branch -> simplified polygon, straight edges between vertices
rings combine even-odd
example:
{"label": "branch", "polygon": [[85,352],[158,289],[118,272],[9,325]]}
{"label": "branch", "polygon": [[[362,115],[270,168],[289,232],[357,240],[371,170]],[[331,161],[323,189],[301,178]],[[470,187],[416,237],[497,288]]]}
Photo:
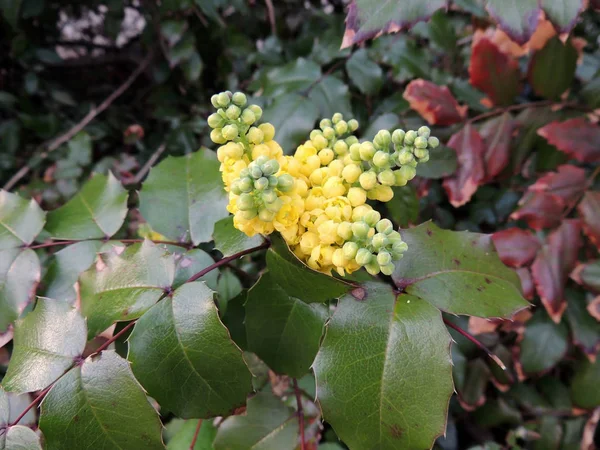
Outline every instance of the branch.
{"label": "branch", "polygon": [[297,379],[293,377],[293,386],[297,403],[297,411],[300,433],[300,440],[301,438],[300,447],[301,450],[306,450],[304,427],[304,413],[302,403],[301,392],[298,386]]}
{"label": "branch", "polygon": [[[100,114],[105,110],[120,96],[128,89],[143,71],[147,68],[151,61],[153,56],[151,51],[132,73],[125,82],[107,97],[97,108],[93,107],[83,119],[66,132],[40,147],[43,151],[40,156],[42,160],[47,158],[49,153],[55,150],[68,141],[79,132]],[[22,168],[5,184],[4,189],[9,190],[17,184],[31,169],[31,165],[27,165]]]}
{"label": "branch", "polygon": [[143,179],[165,150],[167,145],[163,142],[151,156],[145,164],[141,169],[136,175],[131,182],[126,184],[139,184]]}
{"label": "branch", "polygon": [[268,11],[268,15],[271,28],[271,32],[275,37],[276,33],[276,29],[275,14],[273,3],[272,0],[265,0],[266,6]]}
{"label": "branch", "polygon": [[[46,248],[55,246],[64,245],[69,245],[80,242],[89,241],[108,241],[113,240],[118,241],[124,243],[136,243],[143,242],[145,239],[113,239],[99,238],[97,239],[75,240],[59,240],[53,241],[27,246],[27,248],[34,249]],[[177,246],[185,248],[190,248],[191,244],[187,243],[171,241],[159,240],[152,240],[153,243],[170,245]]]}
{"label": "branch", "polygon": [[586,107],[573,102],[554,102],[550,100],[544,100],[546,101],[532,102],[519,104],[506,107],[500,108],[480,114],[466,121],[466,122],[471,123],[508,112],[513,111],[530,108],[535,108],[549,106],[560,108],[566,107],[568,108],[588,110],[590,109]]}

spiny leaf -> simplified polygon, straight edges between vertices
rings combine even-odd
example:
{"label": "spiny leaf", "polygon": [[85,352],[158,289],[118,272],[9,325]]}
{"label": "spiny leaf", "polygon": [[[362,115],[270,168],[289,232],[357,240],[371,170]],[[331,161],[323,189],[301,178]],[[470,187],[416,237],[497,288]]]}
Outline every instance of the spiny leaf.
{"label": "spiny leaf", "polygon": [[577,209],[583,220],[583,229],[588,238],[595,244],[597,248],[600,248],[600,191],[589,191],[584,194],[583,200],[578,205]]}
{"label": "spiny leaf", "polygon": [[226,257],[257,246],[263,242],[263,239],[258,235],[251,237],[248,236],[234,227],[233,222],[233,215],[216,222],[213,235],[215,243],[215,248],[218,250]]}
{"label": "spiny leaf", "polygon": [[31,244],[42,229],[46,219],[46,214],[33,199],[29,200],[24,199],[17,195],[8,192],[4,190],[0,190],[0,250],[9,249]]}
{"label": "spiny leaf", "polygon": [[597,144],[600,140],[600,125],[592,123],[581,117],[560,122],[556,121],[547,124],[536,132],[550,143],[569,156],[583,162],[600,162],[600,148]]}
{"label": "spiny leaf", "polygon": [[536,192],[546,192],[558,197],[566,204],[570,204],[578,199],[584,191],[586,187],[586,175],[584,169],[571,165],[566,164],[558,167],[556,172],[549,172],[538,179],[528,190]]}
{"label": "spiny leaf", "polygon": [[519,208],[511,214],[510,218],[517,220],[523,220],[527,222],[528,226],[536,230],[540,230],[546,228],[551,228],[560,224],[562,213],[564,209],[564,201],[559,197],[549,193],[542,192],[528,191],[519,202]]}
{"label": "spiny leaf", "polygon": [[561,94],[570,88],[574,79],[578,56],[577,51],[570,40],[564,44],[559,37],[555,36],[547,42],[543,48],[535,53],[531,60],[528,72],[528,79],[536,94],[549,99],[556,99],[560,98]]}
{"label": "spiny leaf", "polygon": [[541,9],[538,0],[488,0],[486,11],[496,20],[501,28],[515,41],[520,44],[524,44],[530,39],[538,25]]}
{"label": "spiny leaf", "polygon": [[467,106],[460,106],[450,91],[447,86],[439,86],[431,82],[422,79],[418,79],[410,82],[406,87],[403,96],[410,104],[411,108],[417,111],[429,124],[436,125],[451,125],[462,121],[466,116],[467,110]]}
{"label": "spiny leaf", "polygon": [[480,129],[480,133],[485,145],[483,160],[485,172],[485,181],[491,181],[501,174],[508,164],[510,160],[512,137],[512,133],[516,125],[510,114],[505,112],[501,115],[484,123]]}

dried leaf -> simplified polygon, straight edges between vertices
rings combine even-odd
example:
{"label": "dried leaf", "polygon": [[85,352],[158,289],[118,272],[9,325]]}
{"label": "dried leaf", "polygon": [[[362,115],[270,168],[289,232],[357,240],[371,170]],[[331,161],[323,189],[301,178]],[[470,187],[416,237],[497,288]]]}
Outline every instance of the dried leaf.
{"label": "dried leaf", "polygon": [[583,200],[579,204],[577,208],[580,215],[583,221],[583,230],[587,237],[600,249],[600,191],[589,191],[584,194]]}
{"label": "dried leaf", "polygon": [[509,162],[510,158],[510,146],[515,123],[509,113],[505,113],[500,116],[484,123],[480,130],[481,135],[485,141],[484,163],[486,176],[485,181],[491,181],[502,172]]}
{"label": "dried leaf", "polygon": [[409,83],[404,92],[403,96],[409,103],[411,107],[415,110],[431,125],[451,125],[462,121],[466,116],[468,107],[459,105],[447,86],[439,86],[431,82],[421,79],[417,79]]}
{"label": "dried leaf", "polygon": [[541,192],[546,192],[561,198],[565,204],[569,204],[577,200],[586,188],[586,179],[585,170],[572,165],[560,165],[557,172],[550,172],[538,179],[536,183],[529,188],[530,191]]}
{"label": "dried leaf", "polygon": [[544,138],[552,145],[569,156],[582,162],[600,162],[600,125],[589,122],[585,118],[579,117],[562,122],[554,121],[539,129],[538,134]]}
{"label": "dried leaf", "polygon": [[540,230],[546,228],[552,228],[556,226],[560,223],[562,214],[564,207],[564,203],[561,198],[544,192],[527,192],[519,202],[519,209],[512,213],[510,217],[515,220],[524,219],[530,227],[536,230]]}
{"label": "dried leaf", "polygon": [[506,265],[517,268],[527,265],[533,261],[540,247],[540,243],[536,237],[530,231],[517,228],[512,228],[497,232],[492,235],[492,239],[501,260]]}

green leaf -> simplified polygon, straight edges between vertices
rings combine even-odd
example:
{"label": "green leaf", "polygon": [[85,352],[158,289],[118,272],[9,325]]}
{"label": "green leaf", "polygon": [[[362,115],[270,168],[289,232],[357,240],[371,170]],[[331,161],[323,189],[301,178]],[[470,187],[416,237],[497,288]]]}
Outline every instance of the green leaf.
{"label": "green leaf", "polygon": [[566,318],[569,325],[574,343],[582,348],[587,355],[595,355],[600,341],[600,322],[591,316],[587,309],[588,304],[586,300],[584,292],[567,289],[566,294],[567,303]]}
{"label": "green leaf", "polygon": [[109,172],[108,176],[96,173],[69,202],[55,210],[49,212],[47,217],[46,230],[54,239],[83,239],[108,238],[115,234],[121,227],[127,213],[127,200],[128,194],[119,181]]}
{"label": "green leaf", "polygon": [[537,26],[540,9],[538,0],[488,0],[487,9],[488,13],[495,19],[503,30],[515,41],[520,44],[525,44],[533,34]]}
{"label": "green leaf", "polygon": [[188,27],[187,21],[183,20],[167,20],[160,23],[160,30],[161,34],[165,39],[167,44],[171,47],[177,43],[182,37]]}
{"label": "green leaf", "polygon": [[419,298],[407,295],[396,296],[389,286],[379,283],[369,283],[365,285],[367,296],[362,302],[349,295],[343,297],[327,327],[325,338],[314,365],[317,387],[317,396],[325,418],[349,448],[406,449],[430,449],[436,438],[444,433],[448,403],[453,391],[450,345],[451,340],[438,310]]}
{"label": "green leaf", "polygon": [[383,83],[383,72],[380,66],[368,57],[367,50],[365,49],[358,49],[346,62],[346,70],[351,80],[363,94],[370,95],[375,94],[380,90]]}
{"label": "green leaf", "polygon": [[243,359],[241,350],[234,344],[219,317],[213,298],[214,293],[202,281],[184,285],[176,290],[172,298],[167,298],[157,304],[139,319],[129,339],[129,356],[134,374],[152,397],[180,418],[205,418],[228,415],[236,408],[244,404],[247,395],[251,390],[251,375]]}
{"label": "green leaf", "polygon": [[190,447],[198,424],[198,420],[189,420],[173,419],[166,427],[165,435],[175,422],[177,424],[182,423],[178,428],[177,432],[170,437],[167,442],[167,450],[213,450],[213,442],[216,436],[217,429],[211,420],[206,420],[202,421],[201,427],[199,432],[193,449]]}
{"label": "green leaf", "polygon": [[32,249],[12,249],[0,250],[0,333],[5,332],[8,328],[20,315],[33,298],[37,286],[40,280],[41,271],[40,264],[38,257]]}
{"label": "green leaf", "polygon": [[[0,447],[7,450],[43,450],[40,441],[40,437],[29,427],[18,425],[20,426],[13,426],[7,429],[5,443],[2,441],[3,437],[0,437]],[[2,446],[3,442],[5,446]]]}
{"label": "green leaf", "polygon": [[228,202],[219,170],[219,162],[209,156],[206,149],[180,157],[168,157],[151,170],[140,192],[140,211],[154,230],[170,239],[185,242],[191,242],[195,245],[211,240],[215,223],[229,214],[225,208]]}
{"label": "green leaf", "polygon": [[81,131],[72,138],[67,144],[69,152],[68,159],[82,166],[91,164],[92,156],[92,143],[91,136],[87,132]]}
{"label": "green leaf", "polygon": [[374,139],[377,132],[381,130],[386,130],[390,131],[396,128],[400,125],[400,121],[398,115],[391,113],[386,113],[379,116],[372,121],[367,128],[362,134],[362,138],[370,140]]}
{"label": "green leaf", "polygon": [[[0,429],[7,424],[13,424],[19,416],[27,407],[31,403],[32,399],[31,394],[16,394],[12,392],[5,392],[0,385]],[[34,426],[37,422],[37,419],[35,410],[31,409],[16,423],[14,425]],[[0,448],[3,448],[1,444]]]}
{"label": "green leaf", "polygon": [[323,310],[321,305],[309,304],[288,295],[284,289],[275,283],[273,275],[269,271],[250,289],[245,306],[246,314],[245,322],[247,335],[248,349],[254,352],[274,371],[298,378],[306,374],[313,362],[318,350],[327,314]]}
{"label": "green leaf", "polygon": [[286,406],[276,397],[272,393],[261,392],[248,400],[246,416],[230,416],[219,427],[216,438],[213,444],[216,450],[275,450],[292,449],[296,447],[298,436],[298,421],[294,410]]}
{"label": "green leaf", "polygon": [[45,287],[44,296],[51,298],[58,298],[73,304],[77,298],[77,292],[75,288],[76,283],[80,274],[87,270],[95,260],[97,252],[101,251],[102,247],[110,248],[111,244],[105,244],[100,241],[82,241],[66,247],[54,254],[54,258],[52,259],[44,276],[43,281]]}
{"label": "green leaf", "polygon": [[456,314],[466,314],[481,317],[509,317],[514,313],[528,306],[528,302],[522,297],[518,275],[501,262],[494,248],[490,235],[467,232],[455,232],[440,229],[430,221],[417,227],[401,231],[402,238],[408,245],[408,250],[402,259],[395,262],[396,269],[392,277],[398,287],[405,288],[407,293],[423,298],[444,311]]}
{"label": "green leaf", "polygon": [[592,80],[586,83],[581,90],[580,93],[581,96],[588,105],[592,108],[600,108],[600,72],[596,73]]}
{"label": "green leaf", "polygon": [[43,389],[53,382],[74,364],[75,359],[81,356],[86,343],[86,326],[85,321],[79,312],[64,301],[44,298],[39,298],[35,309],[24,318],[16,322],[14,336],[14,348],[9,367],[3,382],[4,388],[9,391],[20,392],[30,392]]}
{"label": "green leaf", "polygon": [[445,146],[441,145],[434,149],[429,149],[429,154],[430,158],[428,162],[417,165],[417,175],[429,179],[440,179],[454,174],[457,168],[457,156],[454,150]]}
{"label": "green leaf", "polygon": [[394,198],[385,204],[390,214],[392,220],[401,227],[407,227],[418,220],[419,210],[419,200],[417,196],[415,188],[411,185],[408,185],[400,187],[393,187]]}
{"label": "green leaf", "polygon": [[88,336],[92,338],[107,328],[116,321],[128,321],[139,317],[160,299],[173,286],[175,267],[174,257],[150,241],[146,240],[141,244],[136,244],[129,247],[120,254],[113,252],[101,255],[95,266],[80,276],[81,311],[87,319],[88,331]]}
{"label": "green leaf", "polygon": [[17,29],[20,15],[20,11],[23,0],[0,0],[0,9],[5,20],[13,29]]}
{"label": "green leaf", "polygon": [[248,236],[234,227],[233,222],[233,216],[229,216],[215,223],[213,236],[215,243],[215,248],[218,250],[226,257],[260,245],[264,240],[258,235],[251,237]]}
{"label": "green leaf", "polygon": [[198,80],[202,72],[204,65],[202,60],[198,52],[194,51],[190,57],[190,58],[183,62],[181,66],[185,77],[188,82],[193,82]]}
{"label": "green leaf", "polygon": [[158,414],[151,405],[141,387],[134,377],[127,362],[112,351],[106,351],[96,357],[89,358],[71,370],[56,383],[41,403],[40,428],[44,434],[47,450],[71,450],[76,448],[135,449],[165,449],[160,436],[162,427]]}
{"label": "green leaf", "polygon": [[242,292],[243,287],[237,276],[229,269],[224,269],[219,276],[217,287],[218,301],[218,305],[221,316],[226,313],[228,302]]}
{"label": "green leaf", "polygon": [[559,37],[555,36],[547,42],[545,46],[540,50],[536,52],[531,60],[528,76],[530,82],[535,92],[541,96],[550,99],[558,99],[564,91],[570,88],[573,83],[578,55],[577,51],[570,40],[563,44]]}
{"label": "green leaf", "polygon": [[[215,263],[214,259],[207,253],[200,249],[192,249],[190,251],[176,255],[176,269],[174,282],[172,287],[175,289],[182,285],[190,278],[197,273]],[[198,281],[204,281],[210,289],[217,290],[219,271],[214,269],[198,279]]]}
{"label": "green leaf", "polygon": [[309,92],[309,97],[313,104],[317,105],[319,112],[319,117],[332,117],[334,113],[339,112],[347,119],[352,118],[352,110],[350,102],[350,95],[348,86],[344,82],[333,76],[328,75],[318,82]]}
{"label": "green leaf", "polygon": [[313,128],[320,112],[310,99],[296,94],[287,94],[278,97],[264,112],[262,122],[271,122],[276,129],[275,139],[282,147],[285,154],[292,154],[297,146],[306,139],[309,133]]}
{"label": "green leaf", "polygon": [[24,199],[17,195],[8,192],[4,190],[0,190],[0,250],[13,248],[31,244],[43,228],[45,221],[45,213],[33,199],[29,200]]}
{"label": "green leaf", "polygon": [[568,348],[568,331],[567,326],[563,323],[557,324],[553,322],[544,309],[539,309],[526,324],[523,339],[520,345],[520,357],[524,373],[530,374],[542,372],[551,368],[559,362],[565,354]]}
{"label": "green leaf", "polygon": [[266,75],[266,84],[264,87],[264,95],[275,98],[284,94],[292,93],[306,89],[319,79],[321,72],[320,66],[309,59],[299,58],[283,66],[273,68],[268,71]]}
{"label": "green leaf", "polygon": [[575,375],[571,381],[571,397],[574,403],[581,408],[592,409],[600,405],[600,390],[597,388],[600,377],[600,359],[597,357],[593,363],[586,358],[578,364],[575,371]]}
{"label": "green leaf", "polygon": [[273,279],[290,297],[294,297],[308,303],[317,302],[321,303],[339,297],[354,287],[341,280],[310,269],[294,255],[280,235],[274,233],[271,237],[272,244],[267,253],[267,266]]}
{"label": "green leaf", "polygon": [[573,28],[577,20],[578,15],[583,11],[585,3],[583,0],[548,0],[543,2],[543,8],[549,20],[559,29],[561,33],[568,32]]}

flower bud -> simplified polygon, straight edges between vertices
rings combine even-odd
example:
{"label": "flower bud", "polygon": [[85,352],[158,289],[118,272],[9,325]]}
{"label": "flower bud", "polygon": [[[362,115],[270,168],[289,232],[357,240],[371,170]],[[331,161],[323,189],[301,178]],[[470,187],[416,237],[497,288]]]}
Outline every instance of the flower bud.
{"label": "flower bud", "polygon": [[338,236],[347,241],[351,239],[353,235],[352,228],[352,224],[349,222],[341,222],[337,228],[337,232]]}
{"label": "flower bud", "polygon": [[439,139],[435,137],[429,137],[428,139],[428,143],[429,147],[434,148],[438,147],[439,145]]}
{"label": "flower bud", "polygon": [[270,203],[274,202],[277,198],[277,195],[274,190],[270,189],[266,189],[262,194],[262,198],[265,203]]}
{"label": "flower bud", "polygon": [[421,126],[417,131],[418,135],[424,137],[426,140],[430,135],[431,130],[426,126]]}
{"label": "flower bud", "polygon": [[349,146],[349,152],[350,158],[354,161],[361,161],[360,150],[360,144],[356,143]]}
{"label": "flower bud", "polygon": [[272,124],[267,122],[267,123],[260,124],[258,127],[261,132],[262,130],[263,136],[263,140],[266,142],[273,140],[275,133],[275,128]]}
{"label": "flower bud", "polygon": [[278,189],[282,192],[288,192],[293,188],[294,184],[294,180],[292,176],[288,174],[283,174],[278,177]]}
{"label": "flower bud", "polygon": [[234,105],[231,105],[227,108],[226,113],[227,117],[231,120],[236,120],[240,117],[241,111],[241,110],[238,106]]}
{"label": "flower bud", "polygon": [[391,263],[392,261],[391,254],[386,251],[380,251],[377,256],[377,261],[380,266],[385,266]]}
{"label": "flower bud", "polygon": [[238,106],[242,107],[246,105],[247,99],[245,94],[241,92],[237,92],[233,94],[232,99],[233,103]]}
{"label": "flower bud", "polygon": [[362,266],[364,266],[370,263],[373,255],[368,250],[364,248],[360,248],[357,252],[355,259],[358,264]]}
{"label": "flower bud", "polygon": [[395,186],[404,186],[406,185],[408,181],[407,179],[400,170],[396,170],[392,173],[394,173],[395,181]]}
{"label": "flower bud", "polygon": [[420,136],[416,138],[414,142],[414,146],[418,149],[426,149],[427,147],[427,143],[428,143],[426,138]]}
{"label": "flower bud", "polygon": [[212,105],[216,108],[219,108],[220,106],[218,100],[218,94],[213,94],[215,95],[212,95],[210,100]]}
{"label": "flower bud", "polygon": [[320,159],[321,163],[321,165],[326,166],[332,161],[335,155],[333,151],[329,148],[325,148],[320,151],[319,151],[318,155]]}
{"label": "flower bud", "polygon": [[224,151],[226,156],[230,158],[237,159],[239,159],[243,157],[244,151],[243,147],[240,144],[232,142],[230,142],[224,146]]}
{"label": "flower bud", "polygon": [[258,212],[256,209],[250,209],[252,210],[240,211],[240,215],[243,219],[247,220],[251,220],[257,216]]}
{"label": "flower bud", "polygon": [[309,139],[312,140],[317,136],[321,136],[323,134],[321,130],[315,129],[314,129],[310,132],[309,137]]}
{"label": "flower bud", "polygon": [[256,145],[262,143],[264,139],[264,135],[263,133],[259,128],[255,127],[251,127],[248,131],[246,136],[249,142]]}
{"label": "flower bud", "polygon": [[388,148],[392,140],[391,134],[386,130],[380,130],[376,135],[374,139],[374,143],[375,143],[381,148]]}
{"label": "flower bud", "polygon": [[352,184],[357,181],[363,170],[356,164],[350,164],[346,165],[342,171],[342,178],[347,182]]}
{"label": "flower bud", "polygon": [[319,124],[319,127],[323,130],[328,127],[332,127],[332,123],[330,119],[322,119]]}
{"label": "flower bud", "polygon": [[230,188],[230,192],[236,195],[240,195],[242,192],[239,185],[239,180],[235,180],[231,185]]}
{"label": "flower bud", "polygon": [[377,233],[373,236],[372,240],[372,244],[374,249],[378,250],[384,247],[388,244],[388,240],[386,236],[382,233]]}
{"label": "flower bud", "polygon": [[335,124],[336,124],[342,120],[343,120],[343,115],[340,113],[338,112],[334,114],[332,118],[332,123]]}
{"label": "flower bud", "polygon": [[350,146],[354,144],[358,144],[359,142],[358,138],[355,136],[350,136],[346,138],[345,141],[348,146]]}
{"label": "flower bud", "polygon": [[374,276],[380,273],[380,268],[376,261],[372,261],[372,262],[366,265],[365,268],[370,275]]}
{"label": "flower bud", "polygon": [[234,125],[228,125],[223,128],[222,129],[222,133],[223,137],[227,140],[233,140],[237,138],[238,136],[238,128]]}
{"label": "flower bud", "polygon": [[392,247],[392,251],[395,253],[399,254],[403,253],[408,250],[408,245],[403,241],[398,241],[397,243],[396,241]]}
{"label": "flower bud", "polygon": [[238,199],[237,201],[237,205],[238,209],[244,211],[253,209],[255,207],[253,195],[247,193],[243,193]]}
{"label": "flower bud", "polygon": [[333,265],[339,267],[343,267],[345,266],[347,262],[342,249],[338,247],[334,252],[332,256],[332,261]]}
{"label": "flower bud", "polygon": [[246,108],[249,109],[253,113],[257,121],[262,117],[263,112],[261,107],[253,104],[254,105],[250,105]]}
{"label": "flower bud", "polygon": [[387,169],[378,174],[378,180],[382,185],[387,186],[391,186],[395,184],[395,177],[393,172],[389,169]]}
{"label": "flower bud", "polygon": [[243,177],[245,178],[241,178],[238,185],[241,191],[246,193],[250,192],[253,188],[253,180],[249,177]]}
{"label": "flower bud", "polygon": [[225,121],[219,114],[215,113],[213,113],[208,117],[207,122],[210,128],[221,128],[225,125]]}
{"label": "flower bud", "polygon": [[389,153],[379,150],[381,151],[377,151],[373,157],[373,164],[378,167],[381,168],[385,167],[389,165],[390,157]]}
{"label": "flower bud", "polygon": [[275,213],[279,212],[283,204],[282,200],[278,198],[276,198],[273,202],[269,203],[265,203],[265,205],[266,209],[270,211]]}
{"label": "flower bud", "polygon": [[346,259],[351,260],[355,258],[357,253],[359,249],[358,245],[354,242],[346,242],[343,246],[342,248]]}
{"label": "flower bud", "polygon": [[241,121],[246,125],[251,125],[256,122],[257,119],[254,113],[249,109],[246,109],[242,112],[241,117]]}
{"label": "flower bud", "polygon": [[335,124],[335,133],[339,136],[341,136],[347,133],[348,129],[348,125],[346,121],[340,120],[339,122]]}
{"label": "flower bud", "polygon": [[399,170],[403,177],[407,180],[412,180],[416,175],[416,170],[415,168],[408,165],[404,165],[406,166],[402,166]]}
{"label": "flower bud", "polygon": [[397,158],[398,162],[400,165],[404,165],[409,163],[414,160],[414,156],[411,151],[407,148],[404,148],[398,152],[398,156]]}
{"label": "flower bud", "polygon": [[366,238],[368,234],[370,228],[368,224],[362,221],[357,221],[359,222],[353,222],[352,225],[352,232],[355,238],[360,240]]}
{"label": "flower bud", "polygon": [[375,153],[375,148],[371,142],[367,141],[360,144],[359,152],[360,156],[360,157],[363,161],[367,161],[372,159]]}
{"label": "flower bud", "polygon": [[380,269],[383,274],[388,276],[392,275],[395,269],[395,267],[393,263],[389,263],[389,264],[380,266]]}
{"label": "flower bud", "polygon": [[211,139],[214,143],[219,144],[223,144],[227,142],[227,139],[223,136],[222,132],[223,128],[216,128],[211,131],[210,136]]}
{"label": "flower bud", "polygon": [[348,127],[351,133],[357,130],[359,126],[359,124],[357,120],[356,119],[352,119],[348,121]]}
{"label": "flower bud", "polygon": [[401,146],[399,145],[403,145],[405,136],[405,134],[404,130],[398,129],[396,129],[392,134],[392,142],[396,145]]}
{"label": "flower bud", "polygon": [[393,226],[392,222],[388,219],[384,218],[385,219],[381,219],[376,225],[376,228],[378,232],[386,234],[390,234],[393,230]]}
{"label": "flower bud", "polygon": [[381,216],[379,212],[374,210],[370,210],[364,217],[364,221],[371,227],[373,227],[378,223],[381,218]]}
{"label": "flower bud", "polygon": [[421,158],[419,158],[419,162],[421,163],[425,163],[429,161],[430,156],[429,153],[427,155]]}
{"label": "flower bud", "polygon": [[264,175],[268,177],[278,172],[280,167],[278,162],[274,159],[266,161],[261,167],[262,171]]}
{"label": "flower bud", "polygon": [[365,204],[367,197],[366,193],[363,188],[355,187],[351,187],[348,191],[347,196],[348,200],[353,207],[359,206]]}
{"label": "flower bud", "polygon": [[274,187],[273,188],[278,186],[278,180],[277,176],[273,175],[272,175],[268,177],[269,185],[270,187]]}
{"label": "flower bud", "polygon": [[322,131],[322,136],[329,140],[333,139],[335,136],[335,130],[331,127],[325,127]]}
{"label": "flower bud", "polygon": [[371,171],[366,171],[368,172],[363,172],[359,177],[359,182],[362,188],[368,191],[369,190],[374,188],[377,184],[377,176],[375,172]]}
{"label": "flower bud", "polygon": [[255,162],[248,167],[250,174],[251,178],[258,179],[262,177],[263,173],[259,165]]}
{"label": "flower bud", "polygon": [[429,156],[429,151],[426,149],[416,148],[414,154],[419,160],[420,163],[423,158],[428,158]]}
{"label": "flower bud", "polygon": [[220,107],[225,108],[230,104],[230,97],[226,92],[222,92],[220,93],[219,93],[217,98],[217,102]]}
{"label": "flower bud", "polygon": [[269,184],[268,179],[265,177],[261,177],[254,182],[254,185],[255,189],[259,190],[263,190],[267,188]]}
{"label": "flower bud", "polygon": [[317,135],[312,139],[311,140],[312,142],[314,147],[318,150],[322,150],[323,148],[327,147],[328,143],[328,141],[325,137],[324,135]]}
{"label": "flower bud", "polygon": [[342,140],[337,140],[332,148],[337,156],[343,156],[347,154],[349,148],[346,142]]}
{"label": "flower bud", "polygon": [[406,134],[404,138],[404,141],[405,145],[413,145],[413,144],[415,140],[418,136],[416,132],[412,130],[409,130]]}
{"label": "flower bud", "polygon": [[259,219],[264,222],[272,222],[275,217],[275,213],[266,209],[262,209],[259,213]]}

